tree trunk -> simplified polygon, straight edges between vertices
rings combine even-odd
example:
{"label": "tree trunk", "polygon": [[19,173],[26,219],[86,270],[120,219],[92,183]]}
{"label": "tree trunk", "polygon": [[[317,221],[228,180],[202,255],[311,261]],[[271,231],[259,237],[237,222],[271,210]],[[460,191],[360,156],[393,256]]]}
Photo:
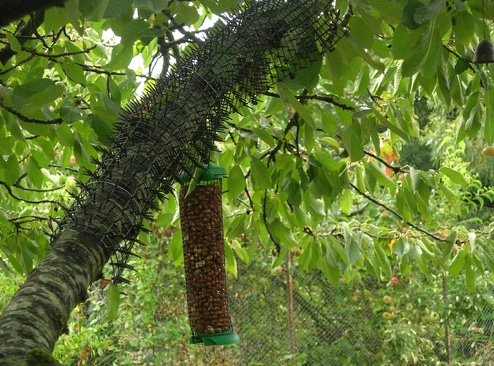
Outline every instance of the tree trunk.
{"label": "tree trunk", "polygon": [[326,1],[313,0],[301,1],[266,0],[252,3],[228,22],[215,27],[204,42],[184,57],[171,74],[164,78],[142,99],[131,104],[119,123],[112,147],[104,152],[95,172],[91,173],[89,181],[81,186],[81,191],[62,223],[53,241],[53,249],[30,275],[24,285],[15,295],[0,319],[0,365],[44,364],[55,364],[50,355],[58,338],[64,331],[72,309],[86,298],[86,291],[91,282],[97,279],[106,263],[112,255],[117,259],[115,281],[121,280],[121,272],[148,212],[156,207],[156,200],[172,190],[172,184],[195,166],[207,163],[219,131],[230,114],[268,90],[273,83],[293,77],[298,69],[307,67],[321,56],[321,51],[332,47],[342,34],[337,25],[339,20],[327,7]]}

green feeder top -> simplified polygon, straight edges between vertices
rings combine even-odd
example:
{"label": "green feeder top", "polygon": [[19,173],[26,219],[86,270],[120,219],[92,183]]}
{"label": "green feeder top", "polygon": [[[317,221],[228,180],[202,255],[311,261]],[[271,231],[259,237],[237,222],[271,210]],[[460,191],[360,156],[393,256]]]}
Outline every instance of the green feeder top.
{"label": "green feeder top", "polygon": [[219,166],[213,165],[204,165],[198,180],[199,182],[203,181],[206,182],[214,180],[223,178],[226,174],[226,170],[223,168]]}

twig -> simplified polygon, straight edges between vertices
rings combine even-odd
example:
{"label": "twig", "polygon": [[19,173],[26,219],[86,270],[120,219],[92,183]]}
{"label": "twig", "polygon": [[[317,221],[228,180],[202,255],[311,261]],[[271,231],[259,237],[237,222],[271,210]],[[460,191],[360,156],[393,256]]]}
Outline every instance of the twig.
{"label": "twig", "polygon": [[377,160],[393,171],[394,173],[398,173],[404,170],[400,167],[391,165],[383,159],[376,155],[370,152],[364,150],[364,153],[369,156]]}
{"label": "twig", "polygon": [[18,118],[22,121],[27,123],[46,124],[44,125],[53,124],[59,124],[63,123],[63,119],[61,118],[57,118],[53,120],[43,120],[31,118],[25,116],[20,113],[13,108],[5,105],[0,97],[0,107],[1,107]]}
{"label": "twig", "polygon": [[[354,111],[355,107],[347,105],[343,103],[339,102],[336,101],[334,97],[326,95],[299,95],[294,97],[300,100],[314,100],[323,101],[332,104],[345,110]],[[265,92],[264,95],[279,98],[279,94],[270,92]]]}
{"label": "twig", "polygon": [[[14,34],[18,39],[19,44],[23,45],[29,38],[27,37],[34,33],[37,33],[37,28],[43,23],[44,19],[44,12],[37,12],[32,14],[28,22],[19,31]],[[1,64],[5,65],[11,57],[17,53],[11,49],[10,45],[7,45],[0,50],[0,60]]]}
{"label": "twig", "polygon": [[405,221],[402,215],[401,215],[396,211],[378,200],[365,193],[360,190],[354,184],[350,183],[349,184],[355,191],[364,197],[377,205],[382,207],[394,215],[409,226],[436,240],[441,242],[445,242],[445,239],[441,238],[434,234],[409,221]]}
{"label": "twig", "polygon": [[267,231],[270,238],[273,243],[274,243],[275,247],[276,255],[279,255],[281,251],[281,247],[279,242],[275,239],[269,227],[269,225],[267,221],[267,190],[265,190],[264,194],[263,207],[262,218]]}
{"label": "twig", "polygon": [[16,200],[23,202],[34,204],[48,203],[57,205],[61,207],[65,210],[67,209],[59,202],[51,200],[42,200],[36,201],[24,199],[17,196],[12,192],[11,186],[9,186],[6,182],[2,181],[0,181],[0,185],[4,186],[10,196]]}

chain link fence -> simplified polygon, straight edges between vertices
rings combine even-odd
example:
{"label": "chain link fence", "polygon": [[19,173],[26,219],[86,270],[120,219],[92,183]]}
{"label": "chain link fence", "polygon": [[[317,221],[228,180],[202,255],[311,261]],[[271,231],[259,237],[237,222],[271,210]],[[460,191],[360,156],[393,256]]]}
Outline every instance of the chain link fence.
{"label": "chain link fence", "polygon": [[248,266],[240,265],[238,278],[230,278],[230,304],[236,331],[242,340],[236,351],[236,359],[231,363],[238,365],[423,365],[494,365],[494,309],[491,285],[479,284],[482,292],[471,294],[467,293],[461,278],[454,279],[442,274],[419,279],[403,278],[398,284],[386,283],[364,277],[352,283],[342,283],[337,286],[330,285],[322,273],[301,271],[296,265],[289,271],[287,265],[272,269],[259,261]]}
{"label": "chain link fence", "polygon": [[155,250],[141,253],[145,259],[134,262],[143,278],[128,285],[117,319],[110,323],[104,317],[106,304],[104,291],[94,291],[91,300],[74,313],[70,336],[60,338],[57,356],[67,365],[135,365],[260,366],[377,365],[494,365],[494,310],[493,287],[487,274],[478,280],[476,293],[468,293],[462,275],[455,278],[441,272],[424,277],[415,273],[400,277],[398,281],[379,281],[362,273],[354,272],[351,280],[343,280],[337,285],[330,285],[323,274],[315,270],[307,272],[287,263],[272,269],[270,257],[254,259],[248,266],[238,261],[238,277],[228,276],[228,299],[234,330],[240,336],[240,343],[226,346],[205,346],[201,344],[188,344],[192,334],[188,321],[183,266],[174,267],[172,261]]}

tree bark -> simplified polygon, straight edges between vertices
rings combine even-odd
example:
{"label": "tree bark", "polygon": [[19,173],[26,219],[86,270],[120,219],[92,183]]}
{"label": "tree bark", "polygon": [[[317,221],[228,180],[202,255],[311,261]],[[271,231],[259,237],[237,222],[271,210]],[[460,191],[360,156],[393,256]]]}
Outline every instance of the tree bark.
{"label": "tree bark", "polygon": [[[72,309],[86,298],[86,291],[91,282],[97,279],[106,263],[112,255],[116,256],[117,268],[125,268],[125,263],[148,212],[156,207],[156,199],[172,190],[172,184],[196,165],[207,163],[218,134],[230,114],[269,90],[270,85],[291,77],[298,69],[307,67],[326,49],[330,49],[341,35],[337,25],[339,20],[332,15],[325,1],[317,0],[296,1],[266,0],[251,3],[245,11],[236,15],[226,24],[221,23],[212,30],[207,40],[183,58],[172,73],[158,82],[156,87],[140,100],[132,103],[118,125],[112,147],[103,153],[96,170],[82,187],[53,241],[53,249],[30,275],[25,283],[5,309],[0,319],[0,365],[56,364],[50,355],[58,338],[64,331]],[[117,271],[116,280],[120,279],[121,272]]]}
{"label": "tree bark", "polygon": [[36,350],[42,350],[51,353],[56,341],[62,333],[66,332],[68,319],[73,308],[87,298],[87,292],[88,284],[97,279],[108,258],[100,243],[99,239],[71,230],[67,230],[58,237],[57,244],[45,258],[41,264],[31,272],[26,281],[13,297],[10,303],[3,311],[0,332],[1,346],[0,365],[22,365],[22,360],[31,360],[28,364],[42,364]]}

